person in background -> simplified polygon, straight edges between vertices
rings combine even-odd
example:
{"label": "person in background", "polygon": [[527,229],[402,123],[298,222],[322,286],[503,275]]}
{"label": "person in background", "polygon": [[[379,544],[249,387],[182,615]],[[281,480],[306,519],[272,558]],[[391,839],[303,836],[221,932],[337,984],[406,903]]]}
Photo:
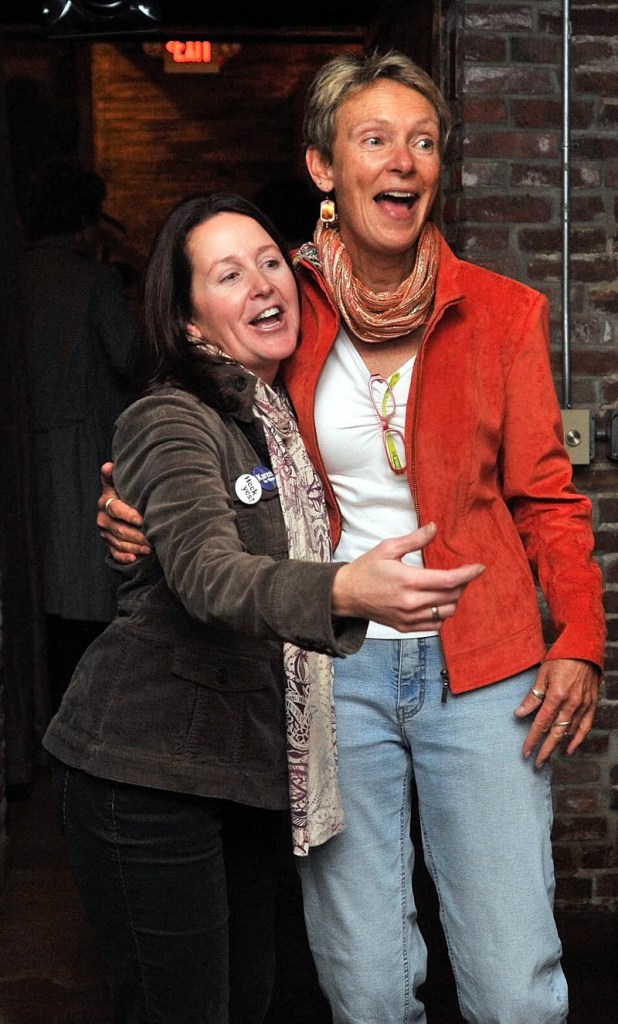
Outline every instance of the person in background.
{"label": "person in background", "polygon": [[140,312],[142,288],[141,272],[135,264],[128,260],[124,259],[115,259],[110,261],[112,266],[116,269],[120,277],[128,306],[136,319],[140,318]]}
{"label": "person in background", "polygon": [[[337,56],[319,71],[308,91],[304,123],[307,168],[323,199],[313,241],[301,246],[294,260],[301,291],[301,343],[284,365],[284,375],[305,443],[324,484],[336,559],[356,559],[382,539],[434,521],[438,528],[434,542],[410,556],[422,573],[477,560],[487,568],[440,629],[445,610],[435,601],[431,623],[402,635],[380,621],[377,595],[362,649],[335,665],[334,688],[341,792],[347,828],[299,861],[308,941],[336,1024],[425,1024],[426,1016],[418,991],[426,976],[426,949],[417,921],[412,879],[415,851],[410,835],[411,787],[416,786],[425,861],[435,884],[462,1014],[472,1024],[558,1024],[567,1020],[568,996],[553,908],[551,754],[560,746],[573,755],[592,726],[601,681],[605,634],[601,572],[594,559],[590,501],[575,490],[550,368],[548,303],[542,293],[455,257],[432,219],[451,122],[448,106],[432,79],[401,53]],[[139,516],[114,499],[109,464],[105,465],[97,521],[118,562],[132,561],[148,548],[138,530]],[[544,592],[556,636],[545,643],[536,584]]]}
{"label": "person in background", "polygon": [[55,711],[82,651],[114,616],[118,575],[105,564],[90,511],[98,493],[100,461],[110,453],[114,420],[132,397],[132,365],[136,324],[117,271],[99,260],[100,225],[106,193],[105,181],[95,172],[72,158],[55,158],[45,163],[33,179],[24,234],[27,243],[20,268],[21,310],[33,430],[37,501],[35,523],[42,569],[43,600],[46,617],[51,711]]}
{"label": "person in background", "polygon": [[280,363],[296,348],[299,322],[298,290],[290,261],[273,226],[256,207],[231,192],[189,196],[171,211],[157,235],[145,279],[143,349],[140,361],[149,382],[145,394],[117,420],[113,449],[116,481],[123,497],[140,509],[153,552],[127,568],[119,593],[119,614],[83,656],[43,742],[50,755],[73,869],[108,970],[116,1024],[261,1024],[268,1009],[274,974],[274,895],[283,813],[290,808],[293,850],[301,858],[344,827],[337,779],[332,694],[332,656],[344,657],[362,646],[368,609],[378,597],[381,621],[401,630],[427,627],[436,602],[451,615],[467,584],[483,571],[480,563],[424,574],[400,561],[407,552],[433,541],[433,525],[381,544],[350,564],[333,561],[322,486],[307,456],[279,376]]}

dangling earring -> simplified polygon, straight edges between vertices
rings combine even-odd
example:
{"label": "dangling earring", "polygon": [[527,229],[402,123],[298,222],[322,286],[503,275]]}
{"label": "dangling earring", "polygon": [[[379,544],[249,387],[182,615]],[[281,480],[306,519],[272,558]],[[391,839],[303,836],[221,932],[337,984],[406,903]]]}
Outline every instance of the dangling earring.
{"label": "dangling earring", "polygon": [[334,199],[326,198],[321,201],[320,208],[320,220],[326,224],[334,224],[337,220],[337,214]]}

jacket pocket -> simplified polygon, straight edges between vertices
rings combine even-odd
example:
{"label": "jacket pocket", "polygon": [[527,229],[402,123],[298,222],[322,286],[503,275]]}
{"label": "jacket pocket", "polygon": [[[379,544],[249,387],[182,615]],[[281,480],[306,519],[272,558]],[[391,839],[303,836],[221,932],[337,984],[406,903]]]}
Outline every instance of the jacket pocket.
{"label": "jacket pocket", "polygon": [[234,501],[234,507],[239,535],[248,552],[260,555],[266,554],[276,559],[288,558],[288,544],[286,531],[278,495],[278,491],[263,491],[259,501],[252,505],[246,505],[239,501]]}
{"label": "jacket pocket", "polygon": [[284,757],[285,741],[283,695],[283,670],[276,668],[261,652],[259,657],[237,651],[221,653],[210,651],[202,653],[176,651],[172,661],[172,675],[185,683],[184,689],[192,689],[191,707],[182,749],[183,756],[205,763],[217,762],[261,772],[271,771]]}
{"label": "jacket pocket", "polygon": [[195,651],[179,650],[173,654],[171,669],[172,674],[190,682],[216,690],[227,692],[234,691],[249,691],[269,687],[272,674],[269,666],[249,656],[245,656],[237,650],[223,653],[214,653],[210,650]]}

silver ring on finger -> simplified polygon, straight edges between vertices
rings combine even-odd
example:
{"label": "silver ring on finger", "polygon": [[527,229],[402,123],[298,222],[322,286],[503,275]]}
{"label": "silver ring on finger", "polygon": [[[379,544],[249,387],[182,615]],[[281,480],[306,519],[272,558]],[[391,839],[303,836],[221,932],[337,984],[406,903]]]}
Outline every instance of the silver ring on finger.
{"label": "silver ring on finger", "polygon": [[545,691],[541,691],[534,688],[532,688],[531,691],[534,696],[540,701],[544,701],[546,695]]}
{"label": "silver ring on finger", "polygon": [[431,616],[433,621],[442,621],[442,617],[438,606],[432,606],[431,611]]}
{"label": "silver ring on finger", "polygon": [[110,511],[109,511],[111,503],[115,500],[115,496],[112,496],[105,500],[104,508],[106,513],[110,515]]}
{"label": "silver ring on finger", "polygon": [[552,728],[564,730],[560,735],[558,739],[562,740],[566,739],[568,735],[568,730],[572,723],[571,721],[565,721],[561,722],[554,722]]}

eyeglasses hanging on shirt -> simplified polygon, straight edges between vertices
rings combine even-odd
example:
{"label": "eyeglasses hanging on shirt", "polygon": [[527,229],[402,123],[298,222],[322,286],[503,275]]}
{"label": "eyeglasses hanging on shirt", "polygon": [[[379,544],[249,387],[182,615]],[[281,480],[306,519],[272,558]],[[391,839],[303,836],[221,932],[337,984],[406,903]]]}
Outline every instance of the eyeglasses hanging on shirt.
{"label": "eyeglasses hanging on shirt", "polygon": [[389,466],[393,473],[400,475],[404,474],[406,469],[405,442],[403,433],[391,423],[397,408],[397,404],[393,388],[399,379],[400,374],[396,373],[387,379],[379,374],[372,374],[369,379],[369,394],[375,411],[381,424],[384,449]]}

